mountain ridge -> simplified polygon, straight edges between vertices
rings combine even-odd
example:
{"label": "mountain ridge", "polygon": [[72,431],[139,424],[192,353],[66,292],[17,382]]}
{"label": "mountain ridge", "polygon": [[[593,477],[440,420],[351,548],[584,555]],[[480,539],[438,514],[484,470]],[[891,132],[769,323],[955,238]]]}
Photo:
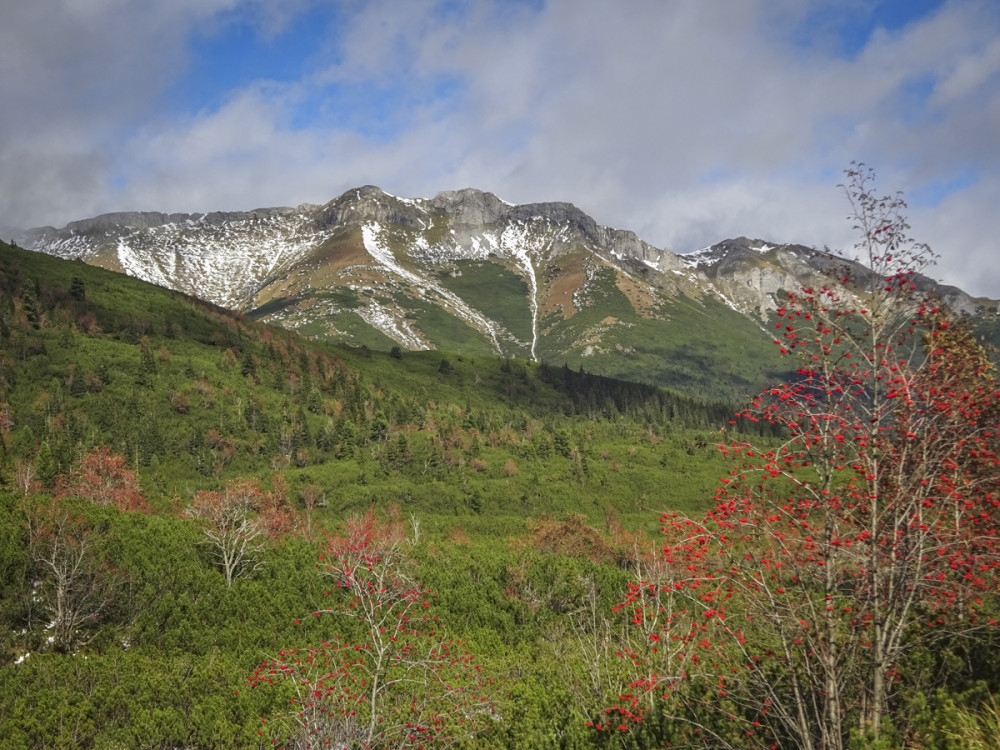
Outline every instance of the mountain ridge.
{"label": "mountain ridge", "polygon": [[[740,362],[728,361],[770,341],[766,328],[785,291],[816,284],[833,264],[845,264],[862,277],[864,266],[821,250],[738,237],[684,256],[649,244],[632,231],[602,226],[575,205],[560,201],[514,205],[478,188],[442,191],[430,199],[397,197],[369,184],[347,191],[324,204],[209,213],[118,212],[73,222],[60,229],[45,227],[27,231],[21,238],[28,249],[103,266],[311,335],[381,348],[433,349],[569,363],[601,374],[629,377],[669,386],[696,389],[708,381],[698,368],[721,368],[723,377],[740,381]],[[922,277],[919,284],[937,291],[951,307],[966,315],[994,308],[996,304]],[[773,355],[760,355],[749,367],[757,378],[777,368]]]}

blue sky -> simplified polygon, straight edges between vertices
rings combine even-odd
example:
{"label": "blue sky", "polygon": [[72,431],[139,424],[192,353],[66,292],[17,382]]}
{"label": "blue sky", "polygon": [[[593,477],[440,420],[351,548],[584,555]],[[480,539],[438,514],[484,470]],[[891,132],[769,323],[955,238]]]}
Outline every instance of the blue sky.
{"label": "blue sky", "polygon": [[354,186],[372,183],[400,196],[431,197],[440,190],[477,186],[512,202],[571,201],[606,225],[633,230],[656,245],[683,253],[737,235],[847,249],[854,243],[838,183],[852,159],[874,166],[883,192],[902,191],[909,198],[912,232],[942,256],[934,275],[975,293],[1000,298],[999,221],[995,207],[1000,191],[1000,4],[994,0],[198,0],[14,0],[0,27],[0,226],[62,225],[71,220],[115,210],[210,211],[325,202]]}

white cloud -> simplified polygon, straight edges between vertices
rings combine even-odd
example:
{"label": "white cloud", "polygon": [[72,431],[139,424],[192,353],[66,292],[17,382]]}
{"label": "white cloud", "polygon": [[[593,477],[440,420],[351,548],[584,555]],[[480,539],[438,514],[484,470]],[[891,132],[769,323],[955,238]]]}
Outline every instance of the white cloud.
{"label": "white cloud", "polygon": [[997,38],[983,48],[961,58],[956,63],[953,69],[935,90],[930,103],[936,106],[942,107],[973,94],[1000,72],[1000,38]]}
{"label": "white cloud", "polygon": [[[992,3],[958,0],[899,30],[875,32],[855,56],[840,57],[829,26],[816,26],[813,46],[803,46],[801,29],[817,6],[800,0],[734,2],[551,0],[542,6],[501,1],[441,5],[433,0],[344,2],[337,5],[342,17],[300,81],[255,81],[227,94],[216,108],[174,117],[161,99],[190,63],[186,43],[197,29],[224,33],[226,23],[243,13],[265,35],[279,35],[311,1],[277,2],[222,0],[147,5],[127,0],[64,4],[49,0],[38,10],[20,8],[0,36],[0,63],[18,59],[23,80],[0,82],[0,94],[24,113],[0,126],[0,223],[62,222],[106,209],[213,210],[325,201],[354,185],[373,183],[400,195],[429,196],[443,189],[476,185],[512,201],[570,200],[604,223],[637,230],[647,241],[684,251],[737,234],[823,246],[851,244],[845,204],[835,186],[852,158],[877,167],[884,190],[915,191],[971,173],[975,178],[936,205],[913,206],[912,223],[944,257],[939,273],[969,290],[1000,297],[1000,278],[978,265],[991,263],[990,242],[1000,231],[992,210],[1000,169],[1000,12]],[[113,186],[112,175],[127,182],[124,191]],[[41,21],[62,17],[51,30]]]}

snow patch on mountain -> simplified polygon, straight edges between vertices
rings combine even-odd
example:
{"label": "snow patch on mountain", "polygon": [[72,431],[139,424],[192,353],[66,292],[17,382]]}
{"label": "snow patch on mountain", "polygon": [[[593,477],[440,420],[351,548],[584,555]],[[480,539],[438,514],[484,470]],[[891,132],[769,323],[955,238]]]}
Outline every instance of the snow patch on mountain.
{"label": "snow patch on mountain", "polygon": [[538,316],[539,312],[538,291],[538,283],[531,257],[528,248],[528,239],[527,228],[521,224],[512,224],[506,228],[502,236],[499,245],[509,252],[515,260],[526,279],[529,289],[529,302],[531,314],[531,320],[532,338],[530,350],[531,359],[537,361],[536,347],[538,336]]}
{"label": "snow patch on mountain", "polygon": [[[497,354],[502,354],[502,349],[499,343],[497,325],[471,307],[457,295],[428,278],[419,275],[401,266],[390,249],[382,243],[380,238],[383,228],[375,222],[369,222],[362,226],[363,242],[366,250],[384,269],[397,276],[425,293],[432,292],[444,300],[446,308],[489,338]],[[378,328],[391,337],[393,329]]]}
{"label": "snow patch on mountain", "polygon": [[419,333],[415,331],[399,311],[388,308],[373,300],[368,305],[357,310],[358,315],[368,324],[374,328],[381,331],[394,340],[402,344],[411,350],[427,350],[432,348]]}
{"label": "snow patch on mountain", "polygon": [[702,266],[709,265],[717,259],[716,249],[712,246],[710,246],[678,256],[686,267],[697,270]]}
{"label": "snow patch on mountain", "polygon": [[57,237],[52,239],[42,248],[33,243],[30,249],[42,251],[54,256],[72,260],[80,259],[86,261],[94,252],[93,242],[87,237],[80,235],[72,235],[65,237]]}

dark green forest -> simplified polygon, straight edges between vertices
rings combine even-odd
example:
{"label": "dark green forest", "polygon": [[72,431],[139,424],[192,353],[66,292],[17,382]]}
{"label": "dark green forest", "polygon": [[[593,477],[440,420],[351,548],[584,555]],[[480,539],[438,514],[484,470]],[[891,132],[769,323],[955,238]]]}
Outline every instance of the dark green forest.
{"label": "dark green forest", "polygon": [[[676,571],[702,564],[675,551],[716,547],[707,522],[678,536],[674,519],[712,516],[760,464],[745,446],[781,458],[797,427],[733,403],[707,402],[656,387],[603,378],[564,365],[433,352],[379,351],[315,341],[120,275],[0,244],[0,737],[8,748],[519,747],[545,748],[758,747],[803,745],[793,727],[767,717],[717,674],[746,658],[770,675],[777,694],[806,688],[782,675],[815,669],[776,642],[698,657],[700,640],[713,638],[703,604],[723,600],[718,590],[695,608],[669,600],[670,589],[691,588]],[[1000,676],[1000,633],[984,624],[1000,618],[993,578],[976,572],[986,583],[947,606],[921,598],[908,610],[943,623],[934,639],[906,632],[890,671],[885,716],[872,727],[862,693],[844,692],[842,737],[809,746],[987,748],[999,718],[993,699]],[[797,453],[797,480],[767,457],[760,487],[777,496],[819,486],[824,468]],[[739,638],[770,628],[765,616],[749,617],[745,589],[728,605],[743,618]],[[950,559],[956,572],[992,569],[992,557],[978,548]],[[836,492],[866,471],[860,459],[823,486]],[[869,626],[850,620],[827,624],[839,644]],[[991,425],[976,423],[988,443],[974,449],[981,463],[992,450]],[[699,617],[682,632],[669,627],[694,613]],[[380,612],[396,619],[379,631]],[[700,570],[699,585],[718,575]],[[981,522],[977,539],[994,534]]]}

